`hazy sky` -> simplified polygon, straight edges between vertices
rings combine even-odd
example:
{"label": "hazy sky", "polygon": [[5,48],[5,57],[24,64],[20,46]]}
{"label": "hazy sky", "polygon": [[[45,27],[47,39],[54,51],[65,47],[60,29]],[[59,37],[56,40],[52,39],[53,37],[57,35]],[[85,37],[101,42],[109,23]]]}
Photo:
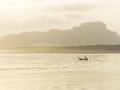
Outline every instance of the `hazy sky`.
{"label": "hazy sky", "polygon": [[35,30],[41,31],[45,31],[51,29],[57,29],[55,28],[62,29],[68,29],[73,27],[74,26],[78,26],[82,23],[85,22],[98,21],[102,21],[106,23],[108,28],[119,33],[120,35],[120,0],[0,0],[0,35],[4,35],[12,33],[18,33],[26,31],[37,31]]}

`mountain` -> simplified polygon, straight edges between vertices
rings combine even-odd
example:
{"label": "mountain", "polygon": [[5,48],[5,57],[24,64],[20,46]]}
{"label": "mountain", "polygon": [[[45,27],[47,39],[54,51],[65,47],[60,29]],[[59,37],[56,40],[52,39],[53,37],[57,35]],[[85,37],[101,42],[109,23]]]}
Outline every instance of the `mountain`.
{"label": "mountain", "polygon": [[72,29],[66,30],[50,30],[46,32],[40,32],[36,31],[32,32],[24,32],[20,34],[16,35],[15,34],[11,35],[8,35],[0,38],[0,46],[3,47],[19,47],[36,46],[68,46],[85,45],[96,45],[101,44],[108,45],[120,44],[120,37],[117,33],[112,31],[108,29],[107,29],[106,25],[102,22],[91,22],[89,23],[84,23],[78,27],[73,27]]}

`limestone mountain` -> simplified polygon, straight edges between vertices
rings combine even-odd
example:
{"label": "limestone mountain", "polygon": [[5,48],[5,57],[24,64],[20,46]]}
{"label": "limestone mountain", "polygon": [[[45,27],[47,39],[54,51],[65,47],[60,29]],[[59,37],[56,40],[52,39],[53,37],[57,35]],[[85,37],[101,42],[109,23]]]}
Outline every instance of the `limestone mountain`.
{"label": "limestone mountain", "polygon": [[15,35],[8,35],[0,38],[0,46],[3,47],[3,46],[6,47],[19,47],[36,46],[68,46],[89,45],[93,45],[104,44],[108,45],[120,44],[120,37],[117,33],[112,31],[108,29],[107,29],[106,25],[102,22],[91,22],[89,23],[84,23],[78,27],[73,27],[72,29],[66,30],[50,30],[46,32],[41,32],[37,31],[31,32],[24,32],[20,34]]}

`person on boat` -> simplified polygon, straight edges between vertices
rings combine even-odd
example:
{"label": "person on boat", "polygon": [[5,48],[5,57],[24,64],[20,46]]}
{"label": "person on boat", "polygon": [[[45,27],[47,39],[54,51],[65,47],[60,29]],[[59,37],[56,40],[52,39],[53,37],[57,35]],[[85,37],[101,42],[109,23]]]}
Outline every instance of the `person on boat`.
{"label": "person on boat", "polygon": [[87,60],[88,60],[88,57],[85,56],[84,59]]}

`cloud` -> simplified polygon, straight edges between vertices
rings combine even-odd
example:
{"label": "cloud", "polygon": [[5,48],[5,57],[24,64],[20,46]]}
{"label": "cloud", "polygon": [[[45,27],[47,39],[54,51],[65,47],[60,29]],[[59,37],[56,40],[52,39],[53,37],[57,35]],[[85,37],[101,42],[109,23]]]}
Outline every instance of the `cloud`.
{"label": "cloud", "polygon": [[66,17],[67,20],[78,20],[86,18],[85,17],[85,16],[80,14],[76,14],[70,13],[72,14],[67,14]]}
{"label": "cloud", "polygon": [[91,10],[97,7],[97,6],[93,4],[79,3],[72,3],[74,4],[70,4],[56,5],[52,6],[47,8],[47,11],[51,11],[60,12],[67,12],[65,11],[69,12],[73,12],[78,11],[82,12]]}

